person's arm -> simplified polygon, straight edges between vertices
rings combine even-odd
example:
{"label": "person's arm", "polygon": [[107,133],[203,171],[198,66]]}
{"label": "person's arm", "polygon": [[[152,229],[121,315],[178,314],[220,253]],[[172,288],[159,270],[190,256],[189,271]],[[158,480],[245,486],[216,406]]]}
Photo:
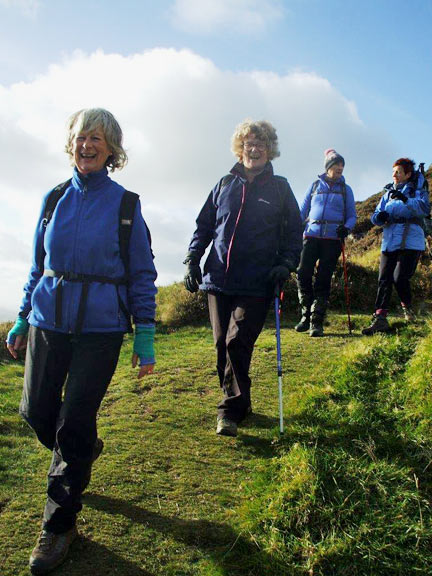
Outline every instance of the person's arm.
{"label": "person's arm", "polygon": [[357,219],[355,204],[354,195],[352,190],[350,186],[346,186],[346,204],[345,227],[351,231],[354,227],[356,223]]}
{"label": "person's arm", "polygon": [[277,264],[287,263],[285,264],[292,272],[296,269],[298,265],[302,248],[302,243],[303,225],[298,204],[289,184],[287,182],[287,187],[284,195],[283,210],[283,218],[281,234],[279,245]]}
{"label": "person's arm", "polygon": [[385,192],[381,198],[374,212],[371,217],[372,223],[377,226],[382,226],[386,224],[390,219],[390,215],[387,210],[388,196],[388,192]]}
{"label": "person's arm", "polygon": [[135,368],[139,361],[140,367],[138,378],[153,372],[155,362],[154,347],[155,321],[155,297],[157,290],[155,284],[157,275],[153,260],[147,228],[141,213],[141,205],[138,200],[135,212],[129,246],[129,269],[128,302],[135,326],[134,348],[132,358],[132,366]]}
{"label": "person's arm", "polygon": [[407,218],[422,218],[426,216],[430,213],[430,208],[429,197],[427,191],[423,189],[417,189],[412,197],[409,193],[409,188],[402,188],[402,194],[405,200],[396,201],[391,203],[391,213],[393,217],[398,218],[402,217]]}

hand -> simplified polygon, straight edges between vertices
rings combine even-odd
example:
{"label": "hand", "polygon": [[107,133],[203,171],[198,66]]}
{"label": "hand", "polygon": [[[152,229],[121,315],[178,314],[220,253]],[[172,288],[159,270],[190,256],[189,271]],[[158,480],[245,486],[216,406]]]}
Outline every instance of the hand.
{"label": "hand", "polygon": [[18,352],[26,347],[27,343],[27,335],[29,328],[29,324],[27,319],[18,316],[14,325],[7,335],[6,344],[8,350],[15,360],[18,358]]}
{"label": "hand", "polygon": [[25,349],[27,345],[27,335],[18,335],[15,339],[14,343],[7,343],[7,348],[10,353],[13,357],[15,359],[19,358],[18,357],[18,352],[23,349]]}
{"label": "hand", "polygon": [[269,280],[275,287],[279,287],[278,291],[283,289],[283,284],[290,278],[291,270],[287,266],[279,265],[272,268],[269,274]]}
{"label": "hand", "polygon": [[135,329],[135,334],[132,361],[132,366],[134,369],[137,365],[139,359],[140,363],[140,368],[138,376],[138,379],[142,378],[144,375],[153,373],[154,367],[154,344],[155,326],[148,324],[144,325],[140,324],[136,324]]}
{"label": "hand", "polygon": [[408,199],[401,191],[396,189],[392,189],[390,195],[391,198],[400,200],[405,203],[406,203]]}
{"label": "hand", "polygon": [[199,286],[202,282],[202,275],[201,270],[199,264],[199,257],[193,252],[188,252],[187,256],[183,262],[186,266],[186,272],[184,278],[184,286],[189,292],[193,293],[198,292]]}
{"label": "hand", "polygon": [[377,214],[376,219],[376,220],[379,225],[383,225],[388,222],[390,218],[390,214],[386,211],[381,211]]}
{"label": "hand", "polygon": [[339,239],[344,240],[348,235],[350,231],[347,227],[342,224],[341,224],[336,227],[336,233]]}
{"label": "hand", "polygon": [[[140,368],[138,375],[138,379],[142,378],[146,375],[152,374],[154,371],[154,364],[144,364],[146,365],[141,365]],[[138,355],[134,353],[132,356],[132,366],[134,369],[137,365],[139,359]]]}

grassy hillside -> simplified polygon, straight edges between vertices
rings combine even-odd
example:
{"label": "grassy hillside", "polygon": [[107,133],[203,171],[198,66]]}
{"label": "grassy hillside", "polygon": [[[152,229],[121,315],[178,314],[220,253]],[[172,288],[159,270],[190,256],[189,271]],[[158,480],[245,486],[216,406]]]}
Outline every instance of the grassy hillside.
{"label": "grassy hillside", "polygon": [[[98,427],[107,448],[97,463],[78,523],[80,534],[65,565],[56,571],[57,575],[181,576],[392,575],[427,574],[432,563],[431,488],[431,447],[430,358],[432,341],[427,323],[408,330],[400,320],[394,321],[392,335],[367,339],[358,336],[369,317],[355,316],[355,335],[347,337],[345,317],[332,314],[325,339],[315,339],[293,332],[293,322],[284,320],[282,332],[286,433],[281,441],[278,435],[277,388],[274,327],[270,323],[260,336],[252,366],[254,412],[235,440],[215,436],[215,407],[219,397],[212,338],[208,327],[165,328],[157,337],[157,372],[142,381],[135,380],[130,369],[131,340],[125,341],[118,369],[101,410]],[[1,576],[23,576],[40,522],[44,499],[44,477],[51,458],[16,414],[24,366],[4,361],[0,367],[0,568]]]}

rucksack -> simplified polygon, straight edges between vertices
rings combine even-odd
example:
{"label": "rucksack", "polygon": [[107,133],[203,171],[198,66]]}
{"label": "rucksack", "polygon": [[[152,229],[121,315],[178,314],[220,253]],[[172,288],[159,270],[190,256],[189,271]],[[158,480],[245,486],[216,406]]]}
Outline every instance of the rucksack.
{"label": "rucksack", "polygon": [[[58,272],[50,270],[44,270],[45,251],[43,245],[43,237],[41,244],[41,252],[38,259],[38,264],[41,274],[58,278],[56,290],[56,303],[55,324],[58,328],[62,323],[61,313],[62,305],[62,279],[83,284],[77,319],[76,333],[80,334],[83,323],[89,283],[93,281],[115,284],[117,291],[119,306],[127,321],[128,327],[128,332],[133,332],[130,315],[119,294],[118,285],[127,284],[129,279],[129,246],[134,216],[139,195],[135,193],[125,190],[121,200],[119,211],[119,225],[118,230],[120,255],[125,271],[124,278],[116,279],[102,276],[77,274],[66,271]],[[55,187],[48,196],[45,204],[43,216],[43,236],[58,203],[71,183],[71,178]],[[154,255],[151,248],[151,237],[149,229],[145,223],[151,254],[154,260]]]}

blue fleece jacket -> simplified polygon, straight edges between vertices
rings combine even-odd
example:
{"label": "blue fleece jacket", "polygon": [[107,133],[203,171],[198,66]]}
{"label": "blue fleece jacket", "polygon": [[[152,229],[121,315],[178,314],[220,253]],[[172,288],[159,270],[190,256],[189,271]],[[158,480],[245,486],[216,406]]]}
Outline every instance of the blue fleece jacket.
{"label": "blue fleece jacket", "polygon": [[[118,231],[119,227],[119,208],[124,189],[108,177],[106,168],[83,177],[75,168],[70,186],[59,201],[44,234],[42,222],[47,195],[44,200],[35,232],[32,263],[19,315],[28,318],[30,324],[42,328],[66,333],[75,331],[82,286],[79,282],[63,281],[62,326],[55,328],[55,306],[57,278],[43,276],[39,266],[39,256],[41,252],[43,238],[45,252],[44,269],[117,278],[124,276],[125,270],[120,256]],[[148,324],[154,323],[156,288],[154,284],[156,275],[144,221],[138,200],[133,223],[129,247],[129,264],[130,270],[129,283],[118,287],[121,298],[133,317],[135,323]],[[127,322],[119,307],[117,288],[113,284],[90,282],[82,332],[126,332]]]}

